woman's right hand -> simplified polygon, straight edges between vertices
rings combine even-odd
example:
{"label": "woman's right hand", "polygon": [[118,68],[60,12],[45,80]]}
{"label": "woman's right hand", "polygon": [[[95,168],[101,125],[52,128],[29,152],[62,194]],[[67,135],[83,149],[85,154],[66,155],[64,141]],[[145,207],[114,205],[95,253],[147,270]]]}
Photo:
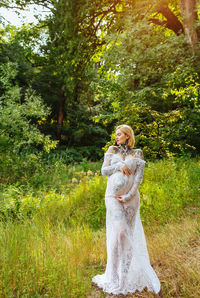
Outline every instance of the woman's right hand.
{"label": "woman's right hand", "polygon": [[129,168],[125,165],[122,169],[122,171],[123,175],[130,176],[131,172]]}

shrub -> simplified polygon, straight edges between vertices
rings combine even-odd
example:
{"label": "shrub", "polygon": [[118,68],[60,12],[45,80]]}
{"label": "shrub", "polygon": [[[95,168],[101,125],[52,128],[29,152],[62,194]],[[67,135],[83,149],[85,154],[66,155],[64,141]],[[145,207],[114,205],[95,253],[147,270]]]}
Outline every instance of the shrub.
{"label": "shrub", "polygon": [[50,139],[51,138],[41,133],[38,127],[39,125],[38,121],[41,119],[45,119],[49,115],[50,111],[45,105],[40,97],[30,88],[26,90],[24,94],[22,92],[20,87],[14,82],[17,72],[17,64],[9,62],[8,63],[2,64],[0,68],[0,84],[1,88],[0,107],[0,151],[7,152],[8,150],[15,153],[18,153],[24,150],[24,152],[33,148],[39,148],[42,146],[45,151],[49,152],[51,148],[55,148],[57,142]]}

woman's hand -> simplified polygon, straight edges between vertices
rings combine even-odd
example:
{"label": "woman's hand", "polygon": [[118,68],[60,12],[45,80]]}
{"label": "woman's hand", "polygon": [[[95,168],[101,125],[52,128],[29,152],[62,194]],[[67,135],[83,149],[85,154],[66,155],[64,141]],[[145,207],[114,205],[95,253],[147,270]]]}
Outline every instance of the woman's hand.
{"label": "woman's hand", "polygon": [[115,198],[121,203],[123,203],[124,202],[122,198],[122,196],[116,196]]}
{"label": "woman's hand", "polygon": [[131,172],[129,168],[125,165],[122,169],[122,171],[123,175],[130,176]]}

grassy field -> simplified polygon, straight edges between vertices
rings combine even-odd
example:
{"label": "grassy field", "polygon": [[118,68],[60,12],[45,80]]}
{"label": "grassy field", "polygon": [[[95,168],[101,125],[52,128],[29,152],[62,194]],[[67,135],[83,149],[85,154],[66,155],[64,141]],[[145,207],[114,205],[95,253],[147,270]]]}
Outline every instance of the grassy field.
{"label": "grassy field", "polygon": [[[63,175],[62,170],[68,167],[57,168],[57,174],[53,173],[53,177],[61,175],[62,184],[50,187],[50,180],[55,181],[52,177],[46,178],[48,185],[45,191],[45,181],[39,192],[28,189],[25,192],[21,185],[11,184],[3,189],[1,200],[0,244],[1,249],[0,260],[0,297],[108,297],[113,296],[104,294],[91,284],[91,279],[95,274],[104,272],[106,261],[106,248],[104,195],[106,184],[106,178],[99,175],[99,164],[88,164],[75,167],[69,167],[65,185],[62,179]],[[180,159],[147,163],[143,183],[140,188],[141,198],[141,215],[144,226],[151,262],[158,275],[162,285],[161,297],[200,297],[200,232],[198,220],[200,167],[198,160],[188,160]],[[144,291],[126,297],[157,297]]]}

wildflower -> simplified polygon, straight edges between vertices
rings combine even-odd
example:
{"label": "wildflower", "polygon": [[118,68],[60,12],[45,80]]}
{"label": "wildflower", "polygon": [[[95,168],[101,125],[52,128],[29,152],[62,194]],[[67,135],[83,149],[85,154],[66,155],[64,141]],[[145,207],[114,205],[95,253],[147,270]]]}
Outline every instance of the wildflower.
{"label": "wildflower", "polygon": [[76,183],[78,180],[76,178],[72,178],[72,183]]}
{"label": "wildflower", "polygon": [[87,175],[92,175],[94,173],[90,170],[88,170]]}

